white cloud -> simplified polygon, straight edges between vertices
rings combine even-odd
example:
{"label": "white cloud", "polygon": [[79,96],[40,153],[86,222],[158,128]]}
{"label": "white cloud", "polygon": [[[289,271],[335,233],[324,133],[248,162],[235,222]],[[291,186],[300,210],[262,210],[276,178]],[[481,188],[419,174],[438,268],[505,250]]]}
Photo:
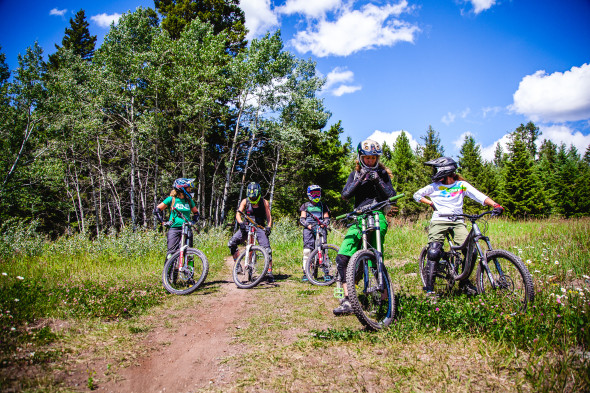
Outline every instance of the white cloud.
{"label": "white cloud", "polygon": [[116,13],[109,15],[105,13],[95,15],[90,18],[93,21],[100,27],[107,28],[113,23],[117,24],[119,19],[123,15]]}
{"label": "white cloud", "polygon": [[60,10],[56,8],[54,8],[50,10],[49,15],[56,16],[64,16],[64,15],[67,11],[67,9]]}
{"label": "white cloud", "polygon": [[389,132],[384,132],[379,130],[375,130],[367,139],[371,139],[381,143],[386,142],[389,147],[392,147],[395,143],[398,137],[404,132],[409,141],[411,147],[414,151],[418,145],[417,141],[413,139],[412,135],[408,132],[402,130]]}
{"label": "white cloud", "polygon": [[362,87],[358,85],[350,85],[345,83],[354,81],[354,74],[352,71],[344,69],[340,67],[336,67],[328,74],[326,78],[326,82],[321,92],[328,92],[335,96],[343,96],[341,95],[352,93],[361,89]]}
{"label": "white cloud", "polygon": [[345,94],[353,93],[357,91],[362,89],[362,87],[358,85],[341,85],[332,91],[332,95],[337,96],[341,96]]}
{"label": "white cloud", "polygon": [[490,113],[493,117],[494,116],[500,112],[504,108],[496,106],[494,107],[486,107],[482,108],[482,112],[483,118],[486,118]]}
{"label": "white cloud", "polygon": [[471,111],[471,110],[469,107],[465,109],[460,113],[460,117],[464,119],[468,116]]}
{"label": "white cloud", "polygon": [[544,139],[550,140],[554,143],[559,146],[563,143],[569,148],[570,145],[575,146],[579,153],[583,155],[590,144],[590,135],[584,135],[580,132],[572,129],[564,125],[554,125],[546,126],[542,125],[538,127],[542,133],[536,142],[539,147]]}
{"label": "white cloud", "polygon": [[447,126],[454,122],[456,115],[450,112],[449,112],[441,118],[441,121],[447,125]]}
{"label": "white cloud", "polygon": [[324,15],[328,11],[336,9],[340,7],[342,2],[341,0],[287,0],[284,6],[277,8],[277,11],[284,14],[294,14],[299,13],[312,18],[318,18]]}
{"label": "white cloud", "polygon": [[472,5],[474,9],[474,13],[477,14],[481,12],[491,8],[496,2],[496,0],[468,0]]}
{"label": "white cloud", "polygon": [[513,96],[514,103],[509,108],[518,113],[525,115],[534,121],[556,122],[573,121],[590,119],[590,64],[584,64],[580,67],[573,67],[568,71],[562,73],[558,71],[548,76],[544,70],[537,71],[532,75],[525,76],[520,83],[518,89]]}
{"label": "white cloud", "polygon": [[249,39],[263,35],[272,28],[278,26],[279,22],[276,14],[271,9],[270,0],[242,0],[240,3],[240,7],[244,12],[246,20],[246,26],[249,31],[246,38]]}
{"label": "white cloud", "polygon": [[505,134],[502,138],[494,142],[490,145],[485,147],[480,145],[481,152],[481,156],[484,160],[489,161],[493,161],[497,145],[500,144],[504,153],[508,153],[508,143],[510,139],[509,134]]}
{"label": "white cloud", "polygon": [[305,30],[297,33],[291,43],[300,53],[310,52],[319,57],[323,57],[331,55],[346,56],[356,52],[381,46],[391,46],[399,42],[414,42],[414,36],[420,30],[417,26],[395,18],[411,9],[406,0],[402,0],[398,4],[379,7],[373,4],[366,4],[359,10],[354,10],[349,7],[343,7],[335,21],[330,21],[323,18],[315,25]]}

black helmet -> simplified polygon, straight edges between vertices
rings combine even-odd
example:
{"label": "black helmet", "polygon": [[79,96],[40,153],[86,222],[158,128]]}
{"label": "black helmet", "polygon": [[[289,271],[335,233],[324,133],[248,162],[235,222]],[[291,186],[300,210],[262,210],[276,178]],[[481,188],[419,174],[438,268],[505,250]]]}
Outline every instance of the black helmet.
{"label": "black helmet", "polygon": [[431,178],[433,182],[439,181],[450,175],[454,174],[458,166],[456,162],[451,158],[449,157],[439,157],[439,158],[423,163],[427,165],[431,166],[436,170]]}
{"label": "black helmet", "polygon": [[[370,139],[366,139],[358,144],[357,149],[358,156],[358,160],[361,166],[368,169],[376,169],[378,165],[379,160],[379,156],[383,155],[381,147],[379,143],[375,141]],[[377,159],[373,167],[369,167],[365,164],[361,158],[363,156],[377,156]]]}
{"label": "black helmet", "polygon": [[250,202],[255,205],[259,202],[261,195],[261,188],[259,184],[254,182],[252,182],[247,186],[247,190],[246,194]]}

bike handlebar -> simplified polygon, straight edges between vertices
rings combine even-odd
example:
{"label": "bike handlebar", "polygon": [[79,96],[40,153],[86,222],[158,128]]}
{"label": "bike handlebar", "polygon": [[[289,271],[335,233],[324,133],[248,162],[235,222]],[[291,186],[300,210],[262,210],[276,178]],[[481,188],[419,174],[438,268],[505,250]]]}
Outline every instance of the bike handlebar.
{"label": "bike handlebar", "polygon": [[[177,213],[177,217],[179,217],[186,222],[189,226],[194,227],[196,224],[196,222],[193,222],[189,220],[184,217],[184,214],[174,207],[171,207],[171,210],[176,212]],[[164,225],[168,224],[167,226],[171,225],[172,221],[170,220],[166,223],[164,223]],[[196,219],[199,220],[199,218]]]}
{"label": "bike handlebar", "polygon": [[447,217],[454,221],[458,220],[459,218],[463,217],[473,222],[479,219],[488,214],[492,214],[494,210],[489,210],[479,214],[475,215],[463,214],[439,214],[440,217]]}
{"label": "bike handlebar", "polygon": [[406,194],[402,193],[395,196],[391,197],[384,201],[375,203],[371,205],[356,209],[351,212],[335,217],[336,220],[344,219],[345,218],[347,219],[352,217],[357,216],[363,215],[373,211],[378,210],[388,205],[393,204],[392,203]]}
{"label": "bike handlebar", "polygon": [[236,211],[241,214],[246,220],[250,222],[250,224],[256,227],[257,228],[264,230],[265,228],[262,226],[261,226],[258,224],[248,216],[246,214],[239,210]]}

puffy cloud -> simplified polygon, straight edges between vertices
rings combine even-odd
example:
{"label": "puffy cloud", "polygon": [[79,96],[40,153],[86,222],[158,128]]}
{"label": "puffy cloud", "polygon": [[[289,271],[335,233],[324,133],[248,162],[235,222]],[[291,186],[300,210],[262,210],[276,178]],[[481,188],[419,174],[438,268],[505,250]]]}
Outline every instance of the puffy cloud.
{"label": "puffy cloud", "polygon": [[371,4],[366,4],[359,10],[354,10],[349,7],[344,7],[339,13],[337,20],[331,21],[323,18],[316,24],[306,30],[297,33],[291,43],[300,53],[310,52],[319,57],[323,57],[331,55],[346,56],[356,52],[381,46],[391,46],[399,42],[414,42],[415,34],[420,31],[417,26],[395,18],[404,12],[409,11],[408,2],[404,0],[397,4],[389,4],[381,7]]}
{"label": "puffy cloud", "polygon": [[90,18],[93,21],[99,26],[105,28],[107,28],[113,23],[117,24],[119,19],[122,15],[118,13],[116,13],[109,15],[105,13],[95,15]]}
{"label": "puffy cloud", "polygon": [[244,12],[246,20],[246,26],[249,31],[246,38],[250,40],[250,39],[264,34],[271,29],[279,24],[277,16],[271,9],[270,0],[242,0],[240,3],[240,7]]}
{"label": "puffy cloud", "polygon": [[543,70],[538,71],[531,75],[525,76],[520,83],[518,89],[513,96],[514,103],[509,107],[513,111],[525,115],[534,121],[556,122],[573,121],[590,119],[590,64],[584,64],[580,67],[573,67],[568,71],[562,73],[558,72],[549,75]]}
{"label": "puffy cloud", "polygon": [[462,133],[459,137],[452,142],[456,149],[459,150],[464,142],[466,136],[474,136],[472,132],[467,131],[467,132]]}
{"label": "puffy cloud", "polygon": [[559,146],[563,143],[568,147],[571,145],[575,146],[579,153],[583,155],[590,144],[590,135],[584,135],[579,131],[574,130],[564,125],[550,125],[548,126],[540,125],[539,128],[542,134],[536,142],[539,147],[544,139],[548,139]]}
{"label": "puffy cloud", "polygon": [[497,145],[500,144],[504,153],[508,153],[508,143],[510,139],[509,134],[505,134],[502,138],[494,142],[490,145],[485,147],[480,145],[481,151],[481,156],[484,160],[489,161],[493,161]]}
{"label": "puffy cloud", "polygon": [[496,3],[496,0],[468,0],[472,5],[474,10],[473,10],[475,14],[477,14],[490,8]]}
{"label": "puffy cloud", "polygon": [[326,83],[321,91],[325,92],[329,92],[335,96],[341,96],[344,94],[352,93],[361,89],[363,87],[356,85],[356,86],[345,84],[348,82],[352,82],[354,79],[354,74],[352,71],[348,70],[338,67],[336,67],[327,75],[326,79]]}
{"label": "puffy cloud", "polygon": [[409,132],[403,130],[388,132],[384,132],[379,130],[375,130],[367,139],[372,139],[380,143],[387,142],[388,147],[392,147],[395,143],[398,137],[404,132],[409,141],[411,147],[415,150],[418,145],[418,143]]}
{"label": "puffy cloud", "polygon": [[56,16],[64,16],[64,15],[67,11],[67,9],[60,10],[56,8],[54,8],[50,10],[49,15]]}
{"label": "puffy cloud", "polygon": [[318,18],[324,15],[328,11],[336,9],[341,6],[341,0],[316,0],[312,1],[308,0],[288,0],[284,6],[277,8],[277,12],[285,14],[293,14],[300,13],[312,18]]}

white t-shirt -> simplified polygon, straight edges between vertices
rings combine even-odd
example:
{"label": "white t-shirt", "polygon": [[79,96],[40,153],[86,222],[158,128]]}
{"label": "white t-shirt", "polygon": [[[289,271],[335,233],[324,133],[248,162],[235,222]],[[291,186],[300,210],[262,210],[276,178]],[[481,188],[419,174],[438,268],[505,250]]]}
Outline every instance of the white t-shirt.
{"label": "white t-shirt", "polygon": [[429,196],[436,209],[433,213],[431,221],[450,221],[449,217],[440,217],[440,214],[462,214],[463,200],[465,195],[483,205],[487,197],[466,181],[457,181],[449,186],[439,182],[432,183],[422,188],[414,193],[413,197],[418,203],[422,197]]}

